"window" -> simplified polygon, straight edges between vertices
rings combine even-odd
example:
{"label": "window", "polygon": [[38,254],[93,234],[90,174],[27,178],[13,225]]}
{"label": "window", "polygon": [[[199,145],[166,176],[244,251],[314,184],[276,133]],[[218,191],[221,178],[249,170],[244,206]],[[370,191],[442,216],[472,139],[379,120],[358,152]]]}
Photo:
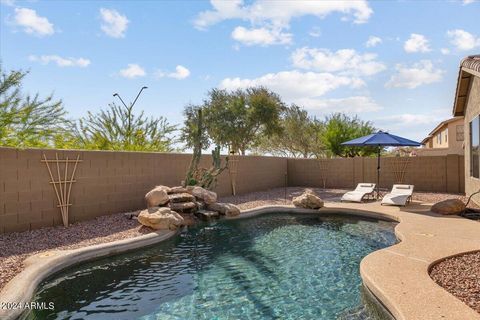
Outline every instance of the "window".
{"label": "window", "polygon": [[441,132],[437,134],[437,144],[441,145],[442,141],[442,135],[441,135],[442,133]]}
{"label": "window", "polygon": [[480,177],[479,173],[480,165],[480,137],[479,125],[480,123],[479,116],[477,116],[469,123],[470,133],[470,176],[478,178]]}
{"label": "window", "polygon": [[464,141],[464,125],[457,125],[456,128],[456,141]]}
{"label": "window", "polygon": [[445,131],[445,143],[448,143],[448,127]]}

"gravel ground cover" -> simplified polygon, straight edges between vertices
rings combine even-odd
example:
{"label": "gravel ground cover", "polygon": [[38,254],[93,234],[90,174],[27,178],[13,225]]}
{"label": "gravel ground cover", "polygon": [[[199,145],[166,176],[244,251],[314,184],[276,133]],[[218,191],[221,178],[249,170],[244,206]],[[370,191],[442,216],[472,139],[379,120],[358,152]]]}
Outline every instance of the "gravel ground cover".
{"label": "gravel ground cover", "polygon": [[[237,205],[242,209],[248,209],[269,204],[291,204],[291,199],[303,193],[308,188],[300,187],[289,187],[286,191],[286,198],[285,195],[285,188],[277,188],[260,192],[249,193],[243,195],[224,197],[220,199],[220,201],[233,203]],[[436,193],[424,192],[414,192],[413,196],[413,200],[429,203],[435,203],[443,200],[456,198],[466,202],[467,198],[466,196],[454,194]],[[318,194],[324,201],[340,201],[341,196],[348,190],[342,189],[330,189],[310,188]],[[381,190],[380,193],[383,194],[387,193],[387,190]]]}
{"label": "gravel ground cover", "polygon": [[434,281],[473,309],[480,313],[480,251],[478,252],[470,253],[447,259],[433,266],[430,275]]}
{"label": "gravel ground cover", "polygon": [[[153,231],[151,229],[140,226],[136,220],[128,220],[123,213],[99,217],[93,220],[76,223],[69,227],[51,227],[26,232],[5,234],[0,235],[0,290],[10,280],[23,269],[23,262],[27,257],[37,253],[54,249],[59,250],[72,249],[134,237]],[[279,188],[236,196],[222,197],[219,201],[234,203],[242,209],[248,209],[269,204],[291,204],[292,197],[300,195],[306,188],[298,187],[291,187],[286,189]],[[465,196],[435,193],[419,193],[414,193],[414,200],[432,203],[449,198],[458,198],[466,201]],[[341,196],[346,190],[340,189],[323,189],[312,188],[321,198],[327,201],[339,201]]]}
{"label": "gravel ground cover", "polygon": [[101,243],[109,242],[117,240],[135,237],[151,231],[150,229],[139,226],[139,223],[135,220],[129,220],[122,213],[105,216],[102,216],[92,220],[76,223],[67,228],[61,226],[44,228],[36,230],[17,233],[0,234],[0,289],[11,279],[23,269],[23,262],[27,257],[43,251],[55,249],[61,250],[78,248]]}

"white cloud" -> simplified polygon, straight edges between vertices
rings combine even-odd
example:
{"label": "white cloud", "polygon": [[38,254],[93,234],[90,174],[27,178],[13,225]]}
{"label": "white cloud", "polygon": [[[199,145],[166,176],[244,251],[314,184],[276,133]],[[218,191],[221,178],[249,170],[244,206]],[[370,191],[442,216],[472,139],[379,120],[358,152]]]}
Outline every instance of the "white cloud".
{"label": "white cloud", "polygon": [[30,61],[39,62],[43,64],[48,64],[52,62],[56,64],[60,67],[79,67],[83,68],[88,66],[92,62],[88,59],[84,58],[74,58],[72,57],[64,58],[57,55],[41,55],[43,56],[30,55],[29,58]]}
{"label": "white cloud", "polygon": [[353,49],[343,49],[333,52],[327,49],[321,49],[304,47],[294,51],[291,56],[294,66],[298,68],[329,72],[339,72],[347,74],[352,74],[360,76],[369,76],[385,70],[386,66],[382,63],[376,60],[377,56],[369,53],[363,54],[358,53]]}
{"label": "white cloud", "polygon": [[417,113],[419,112],[409,113],[395,114],[372,119],[377,127],[389,130],[395,134],[401,135],[420,142],[436,125],[442,121],[451,117],[451,109],[447,107],[448,108],[436,108],[430,109],[428,113]]}
{"label": "white cloud", "polygon": [[128,64],[127,68],[123,69],[120,70],[119,75],[126,78],[133,79],[138,77],[142,77],[146,75],[146,72],[140,65],[136,64]]}
{"label": "white cloud", "polygon": [[268,23],[275,26],[287,26],[292,18],[308,15],[313,15],[322,18],[334,12],[339,12],[347,16],[352,15],[355,23],[365,23],[369,19],[373,12],[366,0],[352,1],[319,1],[299,0],[295,1],[291,0],[281,1],[258,0],[248,5],[241,0],[226,1],[220,0],[210,0],[214,10],[202,11],[194,21],[194,25],[198,28],[203,29],[224,20],[233,19],[241,19],[251,21],[254,23]]}
{"label": "white cloud", "polygon": [[416,63],[409,67],[401,64],[396,64],[396,72],[385,85],[387,87],[402,87],[411,89],[415,88],[419,86],[441,81],[445,71],[435,68],[433,64],[430,60],[423,60],[417,63]]}
{"label": "white cloud", "polygon": [[364,82],[358,78],[339,76],[329,73],[323,73],[292,71],[282,71],[282,72],[266,74],[257,78],[250,79],[232,78],[227,78],[220,82],[219,87],[223,89],[232,90],[254,86],[263,86],[279,94],[286,103],[294,103],[311,111],[325,114],[336,111],[357,113],[378,111],[384,109],[374,101],[371,97],[365,96],[353,96],[344,98],[326,99],[321,97],[334,90],[342,87],[351,88],[356,88],[364,86]]}
{"label": "white cloud", "polygon": [[[367,22],[373,12],[366,0],[350,1],[328,1],[292,0],[277,1],[263,0],[256,0],[251,3],[246,4],[241,0],[226,1],[222,0],[211,0],[212,10],[200,12],[194,21],[194,26],[199,29],[205,29],[210,26],[225,20],[237,19],[251,22],[252,29],[248,30],[244,28],[237,30],[243,34],[242,38],[255,39],[259,37],[258,33],[262,33],[262,38],[272,38],[266,34],[265,29],[271,34],[274,32],[278,33],[277,39],[280,37],[281,41],[278,40],[272,42],[284,44],[291,42],[291,34],[283,32],[290,27],[290,21],[295,18],[307,15],[312,15],[321,18],[336,12],[343,14],[343,20],[353,18],[354,23],[363,23]],[[265,41],[254,40],[256,41],[247,41],[253,44],[258,43],[265,46]],[[250,34],[246,35],[246,31],[250,31]]]}
{"label": "white cloud", "polygon": [[246,19],[248,14],[248,10],[242,7],[244,1],[240,0],[225,1],[219,0],[210,0],[211,4],[214,10],[209,10],[200,12],[194,21],[194,26],[199,29],[204,29],[211,25],[215,24],[224,20],[233,19]]}
{"label": "white cloud", "polygon": [[476,0],[463,0],[463,5],[466,5],[476,2]]}
{"label": "white cloud", "polygon": [[278,93],[288,102],[293,102],[298,99],[313,98],[321,96],[340,87],[350,87],[357,88],[366,85],[361,79],[353,77],[339,76],[329,73],[302,72],[294,70],[295,71],[284,71],[276,73],[269,73],[254,79],[228,78],[222,80],[219,86],[224,89],[233,90],[240,88],[245,88],[255,86],[263,86]]}
{"label": "white cloud", "polygon": [[233,39],[242,43],[248,46],[255,45],[260,45],[265,46],[277,44],[290,44],[292,41],[292,34],[288,33],[281,32],[280,29],[269,29],[264,27],[258,28],[254,28],[248,29],[241,26],[237,26],[233,31],[231,35]]}
{"label": "white cloud", "polygon": [[408,53],[423,52],[423,53],[431,51],[430,47],[429,46],[429,42],[424,35],[412,33],[409,38],[404,44],[404,50]]}
{"label": "white cloud", "polygon": [[382,43],[382,39],[380,37],[374,36],[370,36],[366,42],[365,45],[367,47],[374,47],[381,43]]}
{"label": "white cloud", "polygon": [[455,46],[456,49],[462,51],[466,51],[474,49],[480,46],[480,38],[464,30],[460,29],[451,30],[447,31],[447,36],[450,40],[450,43]]}
{"label": "white cloud", "polygon": [[445,119],[439,117],[438,115],[428,114],[416,114],[407,113],[403,114],[399,114],[384,117],[376,119],[385,123],[394,124],[400,126],[411,126],[426,125],[435,124]]}
{"label": "white cloud", "polygon": [[102,31],[109,36],[115,38],[123,38],[125,35],[129,21],[126,16],[121,14],[117,11],[113,9],[109,9],[101,8],[100,13],[102,21],[101,28]]}
{"label": "white cloud", "polygon": [[190,70],[185,67],[181,65],[177,65],[176,68],[175,72],[167,73],[163,72],[160,70],[157,71],[155,75],[157,78],[168,77],[180,80],[184,79],[190,76]]}
{"label": "white cloud", "polygon": [[440,50],[443,55],[448,55],[450,53],[450,49],[446,48],[441,48]]}
{"label": "white cloud", "polygon": [[19,26],[23,28],[24,32],[35,35],[41,36],[51,35],[55,33],[53,24],[49,22],[47,18],[38,15],[35,10],[26,8],[15,8],[15,14],[13,20],[14,24]]}
{"label": "white cloud", "polygon": [[367,96],[351,96],[353,97],[330,99],[314,99],[310,98],[298,99],[295,102],[309,110],[323,112],[321,113],[339,112],[354,113],[373,112],[378,111],[384,109],[374,101],[371,97]]}

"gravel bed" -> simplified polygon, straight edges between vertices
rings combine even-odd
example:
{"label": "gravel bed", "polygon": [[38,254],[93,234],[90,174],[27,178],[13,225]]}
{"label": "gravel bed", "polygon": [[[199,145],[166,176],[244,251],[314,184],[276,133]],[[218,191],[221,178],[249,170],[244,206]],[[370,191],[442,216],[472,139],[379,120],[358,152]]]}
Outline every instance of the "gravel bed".
{"label": "gravel bed", "polygon": [[[27,257],[40,252],[54,249],[59,250],[72,249],[134,237],[153,231],[148,228],[139,226],[138,221],[127,219],[123,213],[110,215],[99,217],[93,220],[76,223],[67,228],[59,226],[18,233],[0,234],[0,290],[10,280],[23,269],[23,261]],[[291,204],[292,197],[298,196],[308,188],[300,187],[289,187],[286,191],[287,196],[285,201],[285,188],[279,188],[235,196],[222,197],[218,201],[234,203],[242,209],[248,209],[270,204]],[[450,198],[458,198],[466,201],[465,196],[435,193],[415,193],[413,199],[431,203]],[[325,189],[311,188],[323,199],[327,201],[339,201],[342,194],[348,190],[341,189]]]}
{"label": "gravel bed", "polygon": [[480,313],[480,251],[472,253],[464,254],[460,256],[449,258],[433,266],[430,273],[431,278],[439,285],[469,306]]}
{"label": "gravel bed", "polygon": [[[264,191],[235,196],[223,197],[218,201],[234,203],[242,209],[249,209],[269,204],[292,204],[291,199],[303,193],[307,189],[311,189],[314,191],[324,200],[332,202],[340,201],[341,195],[350,190],[344,189],[326,189],[299,187],[288,187],[286,191],[287,195],[285,202],[285,188],[277,188]],[[413,200],[429,203],[434,203],[448,199],[459,199],[465,202],[467,201],[467,197],[457,194],[436,193],[428,192],[414,192],[413,196]],[[381,190],[380,194],[386,194],[388,190]],[[470,207],[474,204],[471,202],[469,206]]]}
{"label": "gravel bed", "polygon": [[135,237],[152,231],[151,229],[139,226],[138,221],[127,219],[123,213],[98,217],[92,220],[76,223],[67,228],[62,226],[44,228],[36,230],[16,233],[0,234],[0,290],[10,280],[23,269],[23,262],[27,257],[43,251],[55,249],[59,250],[72,249],[118,240]]}
{"label": "gravel bed", "polygon": [[224,202],[232,203],[236,205],[241,209],[244,210],[266,205],[288,205],[292,204],[292,198],[300,195],[307,189],[311,189],[324,200],[329,201],[340,201],[341,196],[346,192],[346,190],[340,189],[327,189],[295,187],[291,187],[287,188],[277,188],[264,191],[245,194],[242,195],[223,197],[218,200]]}

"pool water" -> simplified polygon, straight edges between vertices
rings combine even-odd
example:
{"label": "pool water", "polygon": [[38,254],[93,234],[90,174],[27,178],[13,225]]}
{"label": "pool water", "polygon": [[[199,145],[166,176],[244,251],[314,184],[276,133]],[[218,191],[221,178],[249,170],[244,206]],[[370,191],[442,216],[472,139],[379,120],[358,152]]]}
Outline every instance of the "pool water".
{"label": "pool water", "polygon": [[149,248],[81,265],[46,281],[40,288],[34,300],[38,302],[55,302],[54,310],[32,311],[26,319],[199,319],[332,319],[351,317],[361,307],[359,264],[362,258],[371,252],[394,244],[396,240],[393,231],[394,223],[341,216],[302,215],[296,214],[269,214],[253,218],[217,222],[191,227],[170,240]]}

